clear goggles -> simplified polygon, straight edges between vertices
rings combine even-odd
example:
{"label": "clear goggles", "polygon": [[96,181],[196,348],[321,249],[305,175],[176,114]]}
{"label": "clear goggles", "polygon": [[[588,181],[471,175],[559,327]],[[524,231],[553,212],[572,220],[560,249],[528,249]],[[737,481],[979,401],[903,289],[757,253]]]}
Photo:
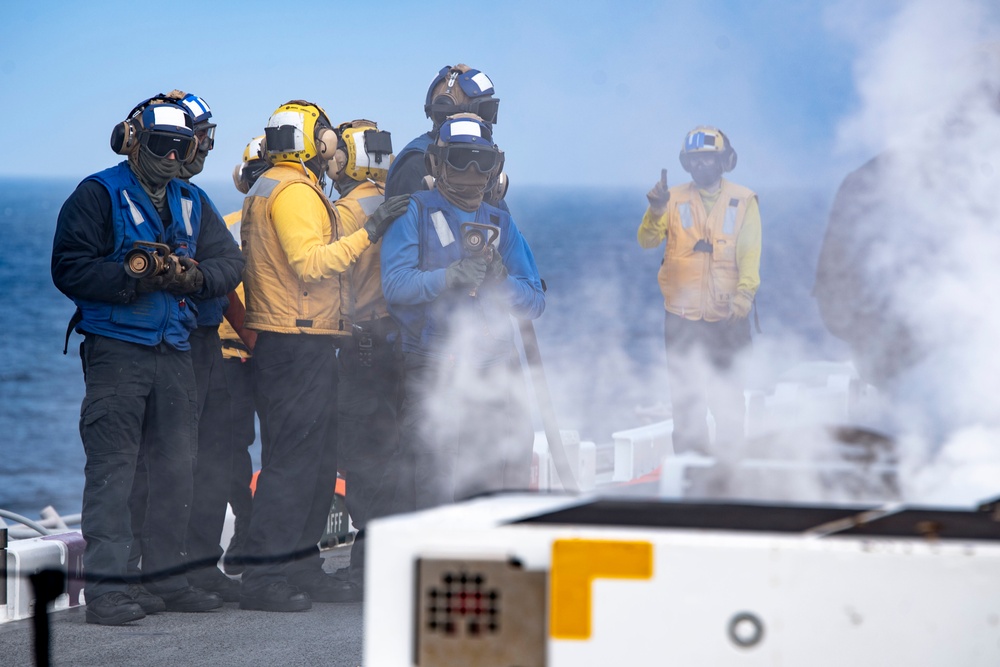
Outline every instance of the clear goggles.
{"label": "clear goggles", "polygon": [[484,174],[492,172],[498,163],[499,153],[495,148],[463,143],[457,143],[443,146],[432,145],[427,148],[436,157],[457,171],[464,171],[472,167]]}
{"label": "clear goggles", "polygon": [[214,147],[214,141],[216,126],[217,125],[208,123],[201,127],[196,127],[194,131],[195,136],[198,142],[198,149],[202,152],[210,152]]}
{"label": "clear goggles", "polygon": [[145,131],[140,134],[139,141],[140,145],[145,147],[155,158],[167,158],[171,152],[175,153],[178,160],[186,162],[193,158],[197,145],[197,139],[192,136],[186,136],[173,133],[154,131]]}

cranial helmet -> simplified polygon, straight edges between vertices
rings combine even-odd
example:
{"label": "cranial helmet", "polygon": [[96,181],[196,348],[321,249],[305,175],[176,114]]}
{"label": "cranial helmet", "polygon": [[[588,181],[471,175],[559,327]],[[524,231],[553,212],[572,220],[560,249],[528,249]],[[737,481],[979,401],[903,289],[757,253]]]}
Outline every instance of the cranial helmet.
{"label": "cranial helmet", "polygon": [[426,116],[432,119],[435,128],[439,127],[447,117],[459,113],[474,113],[489,125],[496,124],[500,99],[494,96],[494,89],[492,81],[486,74],[462,64],[454,66],[445,66],[440,70],[428,89],[424,107]]}
{"label": "cranial helmet", "polygon": [[425,157],[429,173],[437,178],[445,165],[458,172],[474,169],[482,174],[495,175],[502,167],[502,153],[492,140],[492,132],[490,126],[479,117],[470,113],[461,113],[447,118],[439,129],[438,140],[426,148]]}
{"label": "cranial helmet", "polygon": [[245,195],[250,189],[262,173],[267,170],[270,166],[263,156],[262,145],[265,136],[261,135],[251,140],[244,149],[242,162],[234,167],[233,178],[236,188]]}
{"label": "cranial helmet", "polygon": [[158,96],[146,100],[135,106],[126,119],[114,127],[110,141],[112,150],[121,155],[129,155],[144,145],[155,157],[165,158],[172,150],[182,162],[188,162],[193,159],[197,149],[197,143],[194,133],[192,116],[188,110],[173,101]]}
{"label": "cranial helmet", "polygon": [[337,127],[338,141],[337,151],[328,166],[328,174],[335,180],[345,175],[356,181],[372,180],[384,183],[393,158],[390,132],[378,130],[376,122],[359,119],[341,124]]}
{"label": "cranial helmet", "polygon": [[300,100],[294,100],[280,106],[270,117],[265,128],[266,159],[272,164],[279,162],[300,162],[305,163],[317,157],[324,162],[329,161],[333,157],[337,147],[337,138],[327,115],[323,109],[315,104]]}
{"label": "cranial helmet", "polygon": [[690,162],[687,157],[696,154],[718,154],[723,171],[728,172],[735,168],[737,161],[737,156],[728,139],[719,129],[708,126],[698,126],[686,135],[679,157],[680,162],[685,171],[691,172]]}

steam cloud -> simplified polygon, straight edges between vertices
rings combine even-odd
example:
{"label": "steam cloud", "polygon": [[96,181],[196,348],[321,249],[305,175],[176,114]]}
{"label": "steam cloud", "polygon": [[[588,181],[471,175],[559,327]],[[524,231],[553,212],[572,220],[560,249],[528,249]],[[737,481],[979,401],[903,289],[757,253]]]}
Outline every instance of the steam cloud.
{"label": "steam cloud", "polygon": [[[840,146],[847,153],[881,154],[886,160],[880,184],[883,217],[863,221],[876,229],[858,229],[873,245],[866,264],[857,268],[869,281],[879,281],[885,291],[888,318],[897,318],[912,339],[914,358],[885,393],[886,410],[878,417],[882,426],[898,437],[904,498],[913,502],[969,504],[1000,494],[1000,458],[996,444],[1000,438],[1000,358],[995,349],[1000,336],[1000,309],[995,308],[1000,277],[1000,110],[1000,16],[997,6],[975,0],[946,3],[924,0],[906,4],[887,22],[884,34],[859,56],[855,68],[861,107],[840,126]],[[863,5],[851,3],[837,9],[863,15]]]}

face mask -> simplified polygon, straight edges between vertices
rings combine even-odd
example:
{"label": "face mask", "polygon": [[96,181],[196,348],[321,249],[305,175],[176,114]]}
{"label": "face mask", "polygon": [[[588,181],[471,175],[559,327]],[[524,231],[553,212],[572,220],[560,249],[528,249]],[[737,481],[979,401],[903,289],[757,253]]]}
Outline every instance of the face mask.
{"label": "face mask", "polygon": [[482,173],[471,167],[463,171],[456,171],[448,165],[444,165],[437,183],[438,188],[447,200],[462,209],[469,212],[477,210],[483,199],[484,192],[490,175]]}
{"label": "face mask", "polygon": [[179,177],[185,180],[187,180],[200,173],[203,169],[208,153],[197,150],[193,162],[182,165],[179,171]]}
{"label": "face mask", "polygon": [[723,168],[716,160],[710,163],[702,165],[696,165],[690,172],[693,180],[699,187],[706,188],[718,182],[723,173]]}
{"label": "face mask", "polygon": [[140,149],[129,156],[129,164],[143,188],[150,197],[154,205],[159,209],[165,204],[167,182],[178,176],[183,165],[180,160],[155,157],[141,146]]}

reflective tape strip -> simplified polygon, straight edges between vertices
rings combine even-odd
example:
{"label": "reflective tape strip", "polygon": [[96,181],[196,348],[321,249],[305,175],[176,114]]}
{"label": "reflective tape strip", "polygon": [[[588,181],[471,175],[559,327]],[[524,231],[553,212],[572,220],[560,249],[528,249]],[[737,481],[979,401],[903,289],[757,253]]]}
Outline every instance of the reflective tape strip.
{"label": "reflective tape strip", "polygon": [[162,105],[164,106],[156,106],[152,108],[153,120],[152,124],[156,126],[165,125],[172,125],[186,130],[190,133],[190,129],[185,120],[186,115],[184,110],[176,106]]}
{"label": "reflective tape strip", "polygon": [[132,201],[126,190],[122,190],[124,196],[129,206],[131,216],[133,220],[133,224],[137,227],[145,222],[144,218],[139,210]]}
{"label": "reflective tape strip", "polygon": [[724,234],[732,235],[735,230],[735,224],[739,201],[735,199],[732,199],[729,206],[727,207],[724,220],[723,228],[722,230]]}
{"label": "reflective tape strip", "polygon": [[693,225],[693,220],[690,205],[690,203],[685,202],[678,205],[678,207],[682,222],[682,227],[685,229],[690,229]]}
{"label": "reflective tape strip", "polygon": [[384,196],[376,195],[359,199],[358,202],[366,216],[371,216],[374,212],[384,201]]}
{"label": "reflective tape strip", "polygon": [[279,185],[279,181],[275,179],[264,177],[260,177],[256,182],[249,192],[247,196],[269,197],[275,188]]}
{"label": "reflective tape strip", "polygon": [[553,639],[584,640],[591,638],[592,604],[592,582],[598,578],[629,579],[651,579],[653,575],[653,546],[651,542],[568,539],[558,540],[553,543],[550,576],[550,605],[549,634]]}
{"label": "reflective tape strip", "polygon": [[476,84],[481,92],[490,89],[494,87],[492,81],[486,74],[480,72],[471,77],[471,81]]}
{"label": "reflective tape strip", "polygon": [[182,215],[186,233],[189,238],[194,235],[191,219],[193,210],[193,200],[186,198],[182,198],[181,201]]}
{"label": "reflective tape strip", "polygon": [[451,230],[445,217],[441,211],[432,211],[430,218],[443,248],[455,242],[455,238]]}

